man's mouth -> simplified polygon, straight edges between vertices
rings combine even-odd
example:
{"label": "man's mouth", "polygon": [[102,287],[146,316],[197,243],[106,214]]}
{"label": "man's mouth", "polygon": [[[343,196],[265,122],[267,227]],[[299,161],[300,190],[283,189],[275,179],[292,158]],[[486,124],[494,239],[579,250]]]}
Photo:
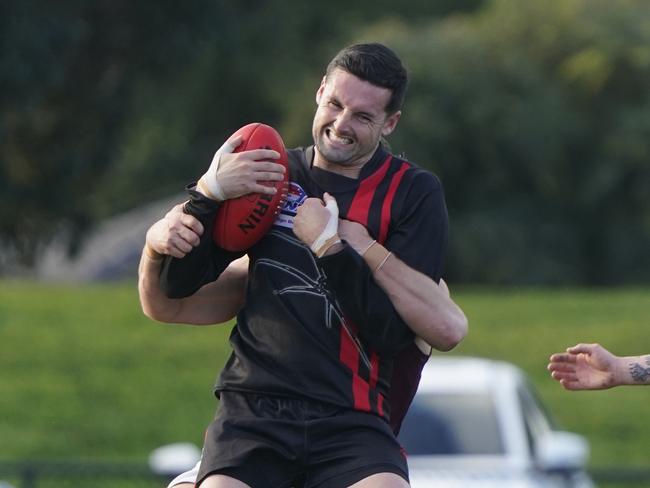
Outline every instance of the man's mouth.
{"label": "man's mouth", "polygon": [[325,130],[326,137],[333,143],[339,145],[348,145],[354,142],[352,138],[345,136],[338,135],[335,131],[329,128]]}

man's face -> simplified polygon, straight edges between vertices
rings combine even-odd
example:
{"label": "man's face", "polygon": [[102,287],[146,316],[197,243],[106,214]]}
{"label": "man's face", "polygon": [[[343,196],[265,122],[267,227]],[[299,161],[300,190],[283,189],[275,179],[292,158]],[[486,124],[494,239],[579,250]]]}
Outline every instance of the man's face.
{"label": "man's face", "polygon": [[380,137],[389,135],[394,129],[400,117],[400,112],[389,115],[384,111],[392,93],[389,89],[376,86],[340,69],[336,69],[322,81],[316,95],[316,100],[318,105],[313,122],[312,133],[318,155],[328,163],[348,167],[362,166],[369,160],[379,143]]}

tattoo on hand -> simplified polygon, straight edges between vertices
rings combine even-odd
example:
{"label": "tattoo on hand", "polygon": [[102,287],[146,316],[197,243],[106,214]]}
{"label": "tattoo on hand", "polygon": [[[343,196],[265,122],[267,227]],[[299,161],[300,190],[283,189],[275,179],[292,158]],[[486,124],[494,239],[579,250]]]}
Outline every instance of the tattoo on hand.
{"label": "tattoo on hand", "polygon": [[[633,380],[639,383],[644,383],[649,376],[650,378],[650,367],[646,368],[639,363],[635,363],[630,366],[629,370]],[[650,365],[650,359],[645,361]]]}

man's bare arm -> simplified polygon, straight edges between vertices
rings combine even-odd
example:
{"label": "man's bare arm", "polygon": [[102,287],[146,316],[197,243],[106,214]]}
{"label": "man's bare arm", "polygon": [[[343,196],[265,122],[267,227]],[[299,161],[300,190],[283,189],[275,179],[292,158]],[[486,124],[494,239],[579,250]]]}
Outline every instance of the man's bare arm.
{"label": "man's bare arm", "polygon": [[587,344],[581,343],[569,348],[564,353],[556,353],[551,356],[547,367],[554,379],[560,382],[566,390],[600,390],[625,385],[650,385],[650,355],[620,357],[613,354],[607,349],[597,343]]}
{"label": "man's bare arm", "polygon": [[194,294],[186,298],[176,299],[169,298],[161,291],[159,278],[163,257],[166,253],[180,259],[199,243],[200,235],[204,232],[199,220],[182,212],[182,205],[176,205],[165,217],[154,224],[147,233],[146,242],[139,265],[139,280],[138,285],[140,301],[144,314],[150,318],[161,322],[206,325],[226,322],[235,316],[244,303],[247,278],[248,260],[246,256],[232,262],[216,281],[206,284]]}
{"label": "man's bare arm", "polygon": [[460,307],[451,299],[447,285],[442,279],[439,285],[431,278],[409,266],[380,245],[372,240],[363,226],[354,222],[340,220],[339,233],[364,259],[372,270],[374,279],[389,297],[396,310],[414,333],[435,349],[442,351],[451,350],[464,338],[468,330],[468,321]]}

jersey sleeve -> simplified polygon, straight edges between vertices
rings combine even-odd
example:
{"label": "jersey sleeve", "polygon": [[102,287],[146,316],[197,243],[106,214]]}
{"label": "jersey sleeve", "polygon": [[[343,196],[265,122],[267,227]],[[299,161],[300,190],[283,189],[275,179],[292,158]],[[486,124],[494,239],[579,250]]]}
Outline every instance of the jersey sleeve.
{"label": "jersey sleeve", "polygon": [[384,245],[401,260],[414,269],[423,273],[438,283],[442,276],[448,243],[448,216],[442,184],[436,176],[431,173],[419,169],[413,179],[398,217],[389,233]]}
{"label": "jersey sleeve", "polygon": [[[348,245],[342,251],[319,259],[319,263],[325,272],[328,285],[333,291],[343,311],[358,327],[361,339],[379,352],[395,354],[412,342],[414,334],[395,309],[389,297],[375,281],[369,268],[361,256]],[[409,187],[400,211],[392,225],[384,246],[409,266],[437,281],[441,278],[448,237],[448,218],[441,184],[435,175],[419,170]]]}
{"label": "jersey sleeve", "polygon": [[160,277],[160,287],[169,298],[180,298],[192,295],[202,286],[217,279],[220,275],[232,261],[242,256],[244,254],[224,250],[215,245],[212,238],[214,223],[219,204],[194,190],[192,185],[187,187],[190,198],[184,206],[184,212],[197,218],[203,226],[204,231],[200,238],[200,244],[180,260],[171,256],[165,256],[162,265]]}

